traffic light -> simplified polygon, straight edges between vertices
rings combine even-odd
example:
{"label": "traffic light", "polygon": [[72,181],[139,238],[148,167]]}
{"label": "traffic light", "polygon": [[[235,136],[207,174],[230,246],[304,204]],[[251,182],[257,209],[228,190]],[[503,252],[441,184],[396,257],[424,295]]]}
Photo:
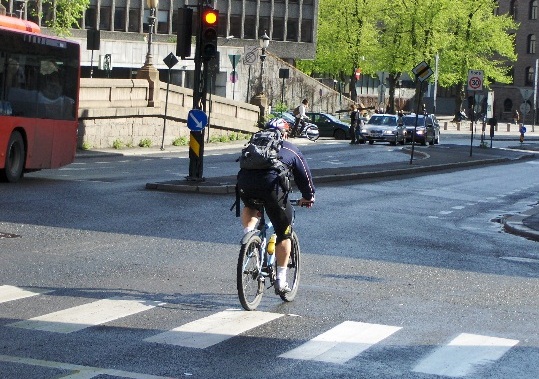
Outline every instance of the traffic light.
{"label": "traffic light", "polygon": [[184,59],[191,55],[191,49],[192,27],[192,20],[193,10],[189,8],[185,7],[186,8],[179,8],[178,11],[177,38],[176,55]]}
{"label": "traffic light", "polygon": [[217,31],[219,16],[219,11],[210,6],[205,6],[202,11],[201,23],[202,27],[201,34],[201,55],[202,59],[208,61],[215,57],[217,50]]}

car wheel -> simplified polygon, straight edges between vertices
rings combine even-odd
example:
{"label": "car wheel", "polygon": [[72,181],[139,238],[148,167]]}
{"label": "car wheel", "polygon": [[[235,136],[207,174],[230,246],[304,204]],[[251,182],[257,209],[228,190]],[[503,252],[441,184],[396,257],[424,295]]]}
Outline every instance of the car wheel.
{"label": "car wheel", "polygon": [[433,137],[429,142],[429,144],[430,146],[434,145],[435,142],[434,137],[433,135]]}
{"label": "car wheel", "polygon": [[25,147],[23,138],[19,131],[14,131],[10,137],[5,157],[5,168],[0,171],[0,180],[13,183],[22,178],[25,161]]}
{"label": "car wheel", "polygon": [[423,139],[422,139],[420,143],[421,145],[422,146],[426,146],[427,144],[427,139],[425,138]]}
{"label": "car wheel", "polygon": [[345,140],[346,138],[346,132],[342,129],[336,129],[334,133],[334,138],[337,140]]}
{"label": "car wheel", "polygon": [[369,144],[372,145],[374,144],[374,140],[369,140]]}

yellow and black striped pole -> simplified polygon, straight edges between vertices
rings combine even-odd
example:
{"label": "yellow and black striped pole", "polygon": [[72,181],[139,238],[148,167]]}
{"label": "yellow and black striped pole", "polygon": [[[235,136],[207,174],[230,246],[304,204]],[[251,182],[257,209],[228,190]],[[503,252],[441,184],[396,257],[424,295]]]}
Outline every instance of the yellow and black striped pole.
{"label": "yellow and black striped pole", "polygon": [[189,153],[189,157],[190,161],[189,168],[189,180],[203,180],[203,165],[204,143],[204,131],[190,131]]}

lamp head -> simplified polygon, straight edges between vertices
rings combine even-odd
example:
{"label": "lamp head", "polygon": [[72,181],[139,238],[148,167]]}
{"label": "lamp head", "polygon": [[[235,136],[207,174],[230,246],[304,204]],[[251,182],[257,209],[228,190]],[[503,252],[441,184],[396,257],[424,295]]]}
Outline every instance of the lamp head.
{"label": "lamp head", "polygon": [[158,6],[159,0],[146,0],[148,8],[152,9],[153,8],[157,8]]}
{"label": "lamp head", "polygon": [[261,49],[266,49],[269,45],[270,39],[267,35],[266,31],[265,31],[263,36],[261,36],[259,41]]}

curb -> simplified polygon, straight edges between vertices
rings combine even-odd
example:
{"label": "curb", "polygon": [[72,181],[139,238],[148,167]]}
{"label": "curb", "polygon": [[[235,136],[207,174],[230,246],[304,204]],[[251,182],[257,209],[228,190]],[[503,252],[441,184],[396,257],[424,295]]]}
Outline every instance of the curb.
{"label": "curb", "polygon": [[531,240],[539,242],[539,232],[533,229],[528,227],[524,224],[524,220],[535,215],[539,214],[539,207],[536,207],[516,215],[507,216],[502,219],[503,229],[507,232],[527,238]]}

